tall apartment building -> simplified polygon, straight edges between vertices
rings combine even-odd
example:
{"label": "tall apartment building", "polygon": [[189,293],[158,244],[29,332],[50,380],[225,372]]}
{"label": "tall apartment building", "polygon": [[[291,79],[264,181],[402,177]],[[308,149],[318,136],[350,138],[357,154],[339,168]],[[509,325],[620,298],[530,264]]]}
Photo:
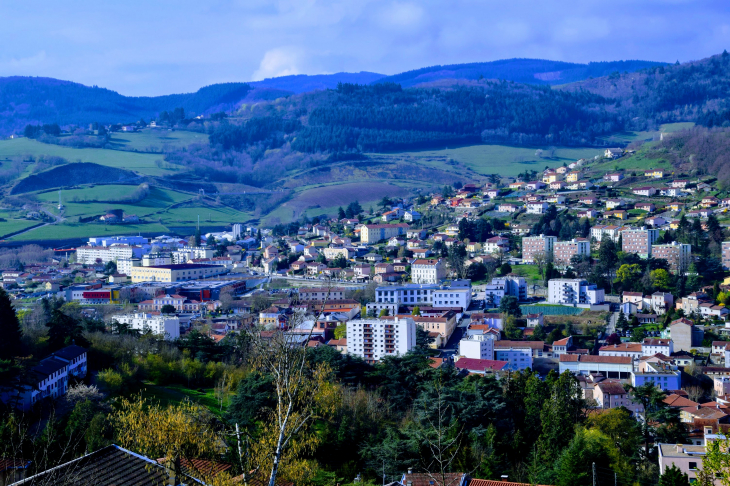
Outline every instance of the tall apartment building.
{"label": "tall apartment building", "polygon": [[112,246],[85,246],[76,248],[76,259],[77,263],[91,265],[99,263],[105,263],[121,259],[140,258],[150,250],[148,248],[126,245],[114,245]]}
{"label": "tall apartment building", "polygon": [[524,263],[534,263],[536,255],[541,254],[546,257],[553,253],[554,246],[558,237],[541,235],[539,236],[527,237],[523,237],[522,242],[522,258]]}
{"label": "tall apartment building", "polygon": [[722,242],[721,249],[721,257],[722,265],[725,270],[730,269],[730,241]]}
{"label": "tall apartment building", "polygon": [[645,259],[652,256],[652,246],[656,241],[659,235],[659,229],[648,229],[643,227],[641,228],[623,230],[622,235],[622,251],[636,254],[640,257]]}
{"label": "tall apartment building", "polygon": [[485,298],[490,306],[499,306],[502,297],[507,296],[516,296],[521,303],[527,299],[527,286],[525,278],[513,275],[508,275],[504,277],[493,278],[490,284],[485,285]]}
{"label": "tall apartment building", "polygon": [[215,253],[215,249],[204,247],[186,246],[176,250],[171,253],[172,263],[177,264],[187,263],[189,260],[204,258],[212,258]]}
{"label": "tall apartment building", "polygon": [[151,331],[153,334],[162,335],[168,340],[176,340],[180,335],[180,321],[178,317],[174,315],[157,314],[147,313],[133,313],[129,314],[120,314],[111,316],[111,321],[115,321],[119,323],[128,325],[133,329],[142,332]]}
{"label": "tall apartment building", "polygon": [[414,283],[425,284],[438,284],[446,277],[446,270],[444,262],[440,259],[416,259],[411,265],[411,279]]}
{"label": "tall apartment building", "polygon": [[551,279],[548,283],[548,303],[555,304],[569,305],[576,304],[599,304],[604,302],[605,298],[603,289],[598,289],[595,284],[589,284],[586,280],[580,279]]}
{"label": "tall apartment building", "polygon": [[584,238],[577,238],[569,241],[555,242],[553,249],[553,260],[556,265],[569,265],[573,256],[579,255],[580,256],[590,256],[590,241]]}
{"label": "tall apartment building", "polygon": [[347,338],[347,353],[361,357],[369,363],[374,363],[386,356],[393,356],[404,355],[416,346],[416,325],[412,318],[404,318],[395,317],[380,319],[356,319],[348,322],[346,334]]}
{"label": "tall apartment building", "polygon": [[360,226],[360,242],[368,244],[376,243],[383,240],[388,239],[394,236],[406,235],[409,225],[404,223],[399,224],[373,224]]}
{"label": "tall apartment building", "polygon": [[673,273],[682,273],[687,270],[691,262],[691,245],[673,242],[669,244],[655,245],[652,246],[651,254],[654,259],[665,259],[669,263],[670,269]]}

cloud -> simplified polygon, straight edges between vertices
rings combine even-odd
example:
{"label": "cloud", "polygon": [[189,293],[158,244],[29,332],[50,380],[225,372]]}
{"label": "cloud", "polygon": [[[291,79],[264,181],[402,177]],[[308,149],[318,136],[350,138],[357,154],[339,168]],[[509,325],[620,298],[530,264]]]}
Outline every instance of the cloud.
{"label": "cloud", "polygon": [[19,58],[15,57],[6,60],[0,59],[0,72],[19,73],[17,74],[28,73],[28,70],[35,72],[36,68],[43,66],[47,60],[46,52],[43,50],[33,55]]}
{"label": "cloud", "polygon": [[280,47],[267,51],[260,62],[259,67],[252,75],[252,81],[258,81],[267,78],[301,74],[298,64],[300,59],[300,55],[297,48]]}

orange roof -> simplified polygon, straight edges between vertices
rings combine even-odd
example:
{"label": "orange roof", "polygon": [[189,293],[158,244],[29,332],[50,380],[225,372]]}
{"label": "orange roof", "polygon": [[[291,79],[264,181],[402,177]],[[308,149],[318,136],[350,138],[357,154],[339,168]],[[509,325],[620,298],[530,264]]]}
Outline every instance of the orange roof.
{"label": "orange roof", "polygon": [[[501,481],[491,480],[477,479],[473,479],[469,482],[469,486],[531,486],[527,483],[521,483]],[[547,486],[545,485],[536,485],[539,486]]]}

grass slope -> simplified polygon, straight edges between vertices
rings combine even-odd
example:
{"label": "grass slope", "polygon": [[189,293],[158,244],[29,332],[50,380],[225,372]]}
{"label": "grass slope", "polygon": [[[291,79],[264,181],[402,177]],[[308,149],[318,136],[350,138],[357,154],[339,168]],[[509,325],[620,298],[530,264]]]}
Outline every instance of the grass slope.
{"label": "grass slope", "polygon": [[[413,158],[426,165],[445,170],[453,170],[448,162],[452,159],[479,174],[484,175],[495,173],[507,177],[513,177],[526,170],[543,170],[545,166],[554,167],[569,163],[581,158],[590,158],[601,153],[599,148],[556,148],[554,157],[549,159],[540,158],[535,155],[537,148],[516,147],[501,145],[474,145],[454,148],[381,154],[396,158]],[[548,147],[542,147],[544,151]]]}
{"label": "grass slope", "polygon": [[115,149],[138,151],[154,151],[180,149],[188,146],[193,143],[208,144],[208,135],[204,133],[193,132],[181,130],[169,131],[165,129],[158,129],[148,128],[138,132],[115,132],[111,138],[110,142]]}
{"label": "grass slope", "polygon": [[158,167],[155,161],[162,160],[162,156],[158,154],[146,154],[115,150],[87,148],[81,149],[41,143],[35,140],[23,138],[0,141],[0,162],[4,159],[29,156],[38,157],[42,155],[63,157],[71,162],[91,162],[111,167],[135,171],[145,175],[159,176],[174,173],[174,170]]}

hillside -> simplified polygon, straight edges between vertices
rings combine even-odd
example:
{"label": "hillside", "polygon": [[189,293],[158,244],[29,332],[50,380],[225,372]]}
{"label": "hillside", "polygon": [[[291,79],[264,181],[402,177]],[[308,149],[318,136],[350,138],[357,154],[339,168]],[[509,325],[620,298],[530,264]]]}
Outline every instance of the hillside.
{"label": "hillside", "polygon": [[153,97],[128,97],[108,89],[50,78],[16,76],[0,78],[0,136],[18,133],[28,124],[86,125],[93,122],[112,123],[130,123],[141,119],[150,120],[163,111],[170,112],[179,107],[183,108],[188,116],[234,110],[242,104],[250,104],[317,90],[335,89],[339,83],[365,85],[384,82],[400,84],[404,87],[445,79],[502,79],[521,83],[551,85],[570,82],[620,71],[632,71],[661,64],[647,61],[628,61],[582,64],[526,59],[511,59],[491,62],[430,67],[391,76],[368,72],[286,76],[248,83],[234,83],[214,84],[200,89],[194,93],[176,94]]}
{"label": "hillside", "polygon": [[76,83],[49,78],[17,77],[0,78],[0,135],[22,132],[26,124],[57,123],[61,125],[73,124],[86,125],[93,122],[114,123],[125,123],[134,122],[142,118],[149,120],[165,110],[171,111],[180,106],[189,114],[199,114],[233,109],[237,103],[248,95],[252,88],[247,83],[232,83],[212,85],[201,89],[194,93],[169,95],[156,97],[128,97],[104,88],[86,86]]}
{"label": "hillside", "polygon": [[730,90],[730,55],[725,52],[706,59],[680,64],[655,67],[628,74],[615,73],[605,77],[585,80],[557,88],[564,91],[577,92],[588,92],[617,101],[609,110],[622,115],[624,119],[633,120],[627,128],[634,129],[642,129],[669,122],[694,121],[708,126],[721,125],[728,117]]}
{"label": "hillside", "polygon": [[489,62],[435,66],[423,68],[383,78],[377,82],[391,82],[400,84],[404,87],[445,79],[461,79],[476,80],[481,78],[506,80],[520,83],[554,85],[569,83],[593,77],[606,76],[615,72],[632,72],[651,67],[664,65],[664,63],[645,61],[636,61],[592,62],[588,64],[581,64],[556,61],[533,59],[509,59]]}
{"label": "hillside", "polygon": [[286,91],[293,93],[303,93],[317,90],[332,89],[336,88],[338,83],[371,84],[387,76],[386,75],[368,72],[361,72],[359,73],[342,73],[315,75],[297,75],[283,76],[275,78],[269,78],[259,81],[248,83],[252,86],[259,88],[271,88]]}
{"label": "hillside", "polygon": [[129,171],[91,163],[80,162],[59,166],[37,174],[31,175],[21,180],[9,191],[13,195],[58,187],[73,186],[78,184],[131,182],[140,179],[138,175]]}

